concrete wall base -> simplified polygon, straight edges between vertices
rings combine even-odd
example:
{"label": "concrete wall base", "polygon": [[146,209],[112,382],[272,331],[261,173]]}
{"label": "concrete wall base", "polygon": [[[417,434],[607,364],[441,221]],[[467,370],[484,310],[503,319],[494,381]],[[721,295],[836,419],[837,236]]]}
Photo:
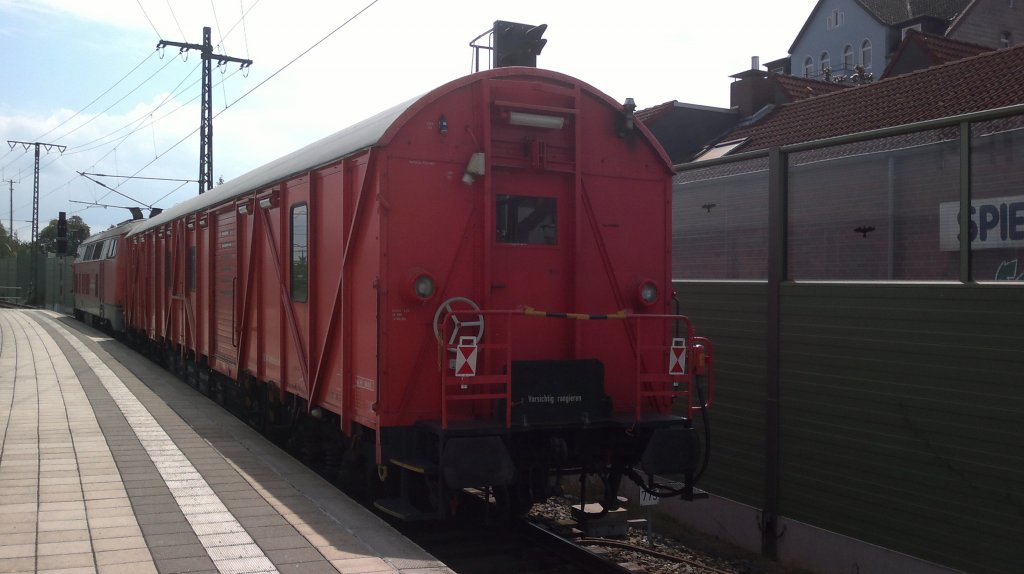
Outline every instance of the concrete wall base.
{"label": "concrete wall base", "polygon": [[[779,522],[781,535],[778,541],[779,562],[783,565],[821,574],[963,574],[956,570],[781,516]],[[761,548],[760,509],[724,498],[711,495],[708,499],[687,502],[676,499],[662,499],[656,511],[694,529],[758,554]]]}

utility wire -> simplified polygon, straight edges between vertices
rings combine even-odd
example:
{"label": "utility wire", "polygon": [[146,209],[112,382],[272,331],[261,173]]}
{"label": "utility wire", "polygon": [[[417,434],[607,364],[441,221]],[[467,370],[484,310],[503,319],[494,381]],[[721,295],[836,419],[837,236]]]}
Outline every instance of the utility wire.
{"label": "utility wire", "polygon": [[[294,63],[318,46],[347,26],[356,18],[377,4],[381,0],[373,0],[342,23],[336,28],[304,50],[283,66],[237,99],[226,105],[212,117],[217,118],[231,107],[286,70]],[[197,128],[169,147],[161,154],[137,170],[132,175],[137,175],[146,168],[151,166],[176,147],[195,135],[201,129]],[[102,201],[104,196],[111,194],[107,193],[98,198],[97,202]],[[160,198],[164,200],[170,193],[169,193]]]}
{"label": "utility wire", "polygon": [[[151,120],[150,123],[140,126],[125,136],[109,151],[94,162],[93,166],[100,162],[112,153],[114,153],[119,145],[122,145],[125,140],[133,134],[138,132],[147,127],[151,126],[160,121],[176,113],[184,108],[193,102],[201,96],[196,95],[173,110],[155,120]],[[76,177],[72,177],[72,178],[65,182],[53,188],[49,191],[42,195],[41,198],[44,198],[63,189],[76,179]],[[71,152],[72,154],[76,153],[80,153],[108,145],[111,144],[103,144],[89,149],[83,150],[79,149],[79,150],[75,152]],[[236,70],[221,81],[226,81],[239,72]],[[56,157],[41,167],[44,169],[56,161]],[[163,154],[159,155],[155,155],[154,161],[160,158]],[[120,177],[124,177],[129,180],[132,176],[118,176]],[[143,117],[136,121],[143,121],[147,118]],[[172,149],[182,142],[178,142],[170,149]],[[103,195],[101,199],[109,195],[109,191],[108,193]],[[21,209],[27,206],[23,205],[18,207]],[[194,134],[195,130],[191,133]],[[192,85],[194,85],[194,81]],[[193,182],[196,180],[192,180]]]}
{"label": "utility wire", "polygon": [[161,36],[159,32],[143,6],[141,0],[136,0],[139,6],[144,15],[157,37]]}
{"label": "utility wire", "polygon": [[126,179],[135,179],[159,181],[181,182],[188,183],[197,183],[197,180],[174,178],[147,177],[141,176],[126,176],[85,172],[80,174],[85,176],[108,177]]}
{"label": "utility wire", "polygon": [[234,101],[226,105],[224,109],[213,117],[216,117],[249,95],[282,72],[332,36],[379,2],[381,0],[373,0],[348,19],[276,71],[256,85]]}
{"label": "utility wire", "polygon": [[[243,37],[245,45],[246,57],[247,59],[251,59],[250,57],[247,36],[247,31],[245,23],[245,17],[249,10],[244,10],[244,5],[243,0],[239,0],[240,2],[241,20],[243,31]],[[260,0],[256,0],[253,4],[249,9],[250,10]],[[230,35],[231,30],[229,30]]]}
{"label": "utility wire", "polygon": [[220,41],[217,46],[221,47],[222,53],[225,49],[224,42],[225,38],[221,29],[215,5],[214,0],[210,0],[211,8],[213,14],[218,36],[220,37]]}
{"label": "utility wire", "polygon": [[[88,142],[72,147],[70,153],[83,153],[109,144],[109,142],[105,143],[99,143],[103,140],[110,139],[123,130],[145,121],[145,119],[194,86],[200,80],[195,80],[190,84],[181,89],[181,87],[190,77],[194,77],[193,72],[199,67],[198,63],[192,70],[183,77],[182,81],[170,91],[160,103],[145,115],[133,120],[105,135]],[[182,105],[157,120],[165,118],[180,110],[185,105]],[[132,133],[134,133],[152,124],[145,124],[135,128]],[[95,147],[87,147],[97,144]],[[171,59],[168,64],[174,61]]]}
{"label": "utility wire", "polygon": [[[115,102],[102,111],[92,117],[70,131],[54,139],[62,140],[100,117],[116,105],[121,102],[133,93],[137,91],[146,83],[166,68],[173,60],[169,60],[168,63],[152,74]],[[100,97],[110,92],[111,89],[120,83],[152,56],[156,52],[154,51],[128,74],[104,92]],[[111,134],[107,135],[82,145],[71,148],[73,150],[81,148],[84,145],[90,145],[95,142],[110,136]],[[78,116],[99,99],[98,97],[72,117]],[[71,120],[69,119],[47,132],[48,134]],[[2,166],[2,169],[5,169],[11,165],[18,159],[15,160]],[[11,153],[3,155],[4,160]],[[124,128],[120,128],[112,133],[115,133]]]}
{"label": "utility wire", "polygon": [[83,172],[77,172],[83,177],[109,190],[107,194],[96,201],[102,200],[110,192],[116,193],[129,200],[151,209],[154,205],[147,204],[123,193],[114,188],[107,185],[102,182],[87,175]]}
{"label": "utility wire", "polygon": [[187,39],[187,35],[184,32],[177,18],[173,8],[170,0],[166,0],[167,6],[181,35],[181,37]]}
{"label": "utility wire", "polygon": [[[221,111],[214,114],[215,118],[223,113],[242,100],[247,97],[303,57],[378,3],[381,0],[372,0],[360,10],[343,22],[320,39],[304,50],[287,63],[260,82],[255,86],[224,107]],[[184,137],[175,143],[134,172],[130,177],[134,177],[192,137],[199,131],[198,127]],[[113,192],[123,195],[118,190],[108,187],[109,191],[100,197],[97,201],[100,201]],[[71,183],[70,181],[43,195],[44,198]],[[242,16],[243,28],[244,30],[244,16],[255,7],[259,0],[256,0]],[[172,194],[186,184],[182,183],[179,187],[159,199],[155,204]],[[237,22],[228,33],[229,35],[237,26]],[[128,137],[122,138],[121,143]],[[179,23],[179,31],[181,31]],[[177,20],[175,16],[176,24]]]}
{"label": "utility wire", "polygon": [[[145,57],[142,61],[120,79],[85,106],[70,117],[40,136],[36,138],[36,141],[40,140],[66,124],[81,114],[121,83],[137,70],[157,52],[152,52]],[[0,157],[0,162],[6,160],[13,150],[10,150]],[[60,139],[70,134],[65,134],[55,139]],[[11,164],[5,164],[3,168],[7,167]]]}
{"label": "utility wire", "polygon": [[[88,109],[94,104],[120,84],[156,54],[155,50],[149,54],[130,71],[85,106],[70,117],[48,131],[37,139],[41,139],[65,125]],[[74,130],[58,137],[58,139],[65,138],[93,120],[89,120]],[[144,83],[153,77],[151,76],[142,82]]]}
{"label": "utility wire", "polygon": [[144,80],[138,85],[130,91],[125,94],[105,109],[77,127],[59,137],[58,140],[69,136],[101,116],[123,101],[138,90],[166,68],[173,60],[168,60],[168,63],[156,71]]}

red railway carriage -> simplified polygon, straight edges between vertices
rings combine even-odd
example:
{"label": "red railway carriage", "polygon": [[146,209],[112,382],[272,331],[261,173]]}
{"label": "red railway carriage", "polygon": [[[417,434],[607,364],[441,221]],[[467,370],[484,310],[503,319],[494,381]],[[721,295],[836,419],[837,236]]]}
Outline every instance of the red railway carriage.
{"label": "red railway carriage", "polygon": [[119,333],[124,331],[125,266],[127,257],[123,248],[123,238],[137,224],[139,220],[130,220],[91,236],[80,244],[73,265],[74,314],[78,319]]}
{"label": "red railway carriage", "polygon": [[[650,134],[625,108],[584,83],[561,74],[527,68],[501,68],[459,79],[244,175],[136,226],[128,235],[127,327],[133,340],[147,342],[189,379],[227,402],[232,397],[256,424],[291,425],[291,438],[307,456],[342,465],[335,449],[350,445],[348,461],[366,459],[377,476],[401,484],[401,499],[382,499],[377,505],[398,516],[445,515],[447,493],[463,487],[494,487],[520,509],[546,496],[551,475],[567,471],[611,476],[612,492],[623,475],[675,471],[687,475],[685,494],[690,495],[697,451],[689,414],[701,403],[690,392],[709,362],[707,347],[685,320],[670,315],[671,164]],[[317,420],[348,438],[299,430]]]}

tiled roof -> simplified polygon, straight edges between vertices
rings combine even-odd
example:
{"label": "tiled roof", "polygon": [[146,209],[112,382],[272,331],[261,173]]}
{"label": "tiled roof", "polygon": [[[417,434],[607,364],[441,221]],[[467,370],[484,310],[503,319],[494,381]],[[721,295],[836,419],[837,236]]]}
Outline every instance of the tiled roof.
{"label": "tiled roof", "polygon": [[986,53],[954,62],[781,106],[759,123],[739,128],[724,136],[720,141],[748,138],[747,143],[734,153],[826,138],[1024,103],[1024,44],[1017,47]]}
{"label": "tiled roof", "polygon": [[803,100],[811,97],[843,90],[849,86],[836,83],[790,75],[780,74],[772,74],[768,77],[773,80],[778,88],[787,96],[786,101],[791,102]]}
{"label": "tiled roof", "polygon": [[677,102],[677,100],[674,100],[635,112],[634,117],[642,122],[647,122],[664,116],[670,113],[673,109]]}
{"label": "tiled roof", "polygon": [[967,8],[973,0],[856,0],[860,5],[882,23],[890,26],[920,17],[927,16],[949,21],[955,18]]}
{"label": "tiled roof", "polygon": [[881,77],[888,77],[891,71],[900,61],[902,55],[912,46],[917,48],[928,57],[931,66],[952,62],[993,50],[992,48],[950,39],[943,37],[911,30],[901,44]]}

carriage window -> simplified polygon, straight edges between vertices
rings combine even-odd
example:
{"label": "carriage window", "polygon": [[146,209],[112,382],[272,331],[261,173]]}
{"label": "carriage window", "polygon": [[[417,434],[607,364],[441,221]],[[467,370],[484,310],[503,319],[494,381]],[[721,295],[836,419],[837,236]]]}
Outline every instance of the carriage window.
{"label": "carriage window", "polygon": [[292,206],[291,213],[291,296],[292,301],[304,302],[308,300],[308,272],[309,268],[308,255],[308,207],[305,203]]}
{"label": "carriage window", "polygon": [[110,245],[107,251],[107,258],[115,258],[117,251],[118,240],[119,239],[115,238],[110,240]]}
{"label": "carriage window", "polygon": [[496,201],[496,239],[498,243],[549,245],[557,244],[557,206],[555,198],[550,198],[504,195],[498,195]]}
{"label": "carriage window", "polygon": [[97,259],[104,243],[102,241],[91,244],[87,249],[85,260],[89,261]]}

